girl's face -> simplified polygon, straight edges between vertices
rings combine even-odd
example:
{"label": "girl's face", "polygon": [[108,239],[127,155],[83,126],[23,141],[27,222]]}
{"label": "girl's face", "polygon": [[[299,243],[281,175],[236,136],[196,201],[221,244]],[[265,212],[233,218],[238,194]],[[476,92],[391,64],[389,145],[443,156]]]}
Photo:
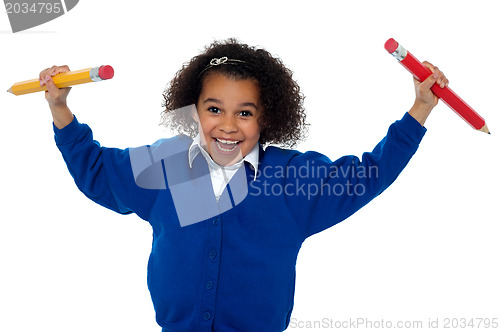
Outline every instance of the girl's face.
{"label": "girl's face", "polygon": [[220,74],[214,74],[209,76],[204,80],[201,92],[196,106],[199,119],[199,127],[202,143],[214,161],[222,166],[232,165],[247,155],[259,141],[260,133],[258,119],[262,111],[259,89],[256,80],[236,80]]}

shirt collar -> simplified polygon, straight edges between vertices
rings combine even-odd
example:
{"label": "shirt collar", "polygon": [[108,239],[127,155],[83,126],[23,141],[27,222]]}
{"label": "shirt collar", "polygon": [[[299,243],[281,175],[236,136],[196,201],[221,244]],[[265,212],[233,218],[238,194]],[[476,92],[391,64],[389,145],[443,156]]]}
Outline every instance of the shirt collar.
{"label": "shirt collar", "polygon": [[[206,150],[202,147],[200,134],[197,134],[189,148],[188,155],[189,165],[191,169],[194,158],[201,152],[211,167],[222,167],[215,163]],[[259,144],[256,144],[250,152],[240,161],[235,164],[230,166],[226,166],[225,168],[239,168],[245,160],[247,162],[253,167],[254,173],[254,180],[256,179],[258,170],[259,160]]]}

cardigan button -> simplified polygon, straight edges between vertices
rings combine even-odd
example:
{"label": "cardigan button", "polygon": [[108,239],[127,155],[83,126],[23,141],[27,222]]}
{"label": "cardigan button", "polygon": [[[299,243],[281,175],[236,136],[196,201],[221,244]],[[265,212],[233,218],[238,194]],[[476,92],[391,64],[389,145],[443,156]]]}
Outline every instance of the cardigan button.
{"label": "cardigan button", "polygon": [[212,289],[214,284],[213,283],[212,281],[208,281],[206,284],[206,289],[210,290],[211,289]]}
{"label": "cardigan button", "polygon": [[205,321],[206,320],[209,320],[211,318],[211,314],[209,312],[205,312],[203,317]]}
{"label": "cardigan button", "polygon": [[211,250],[209,253],[209,257],[212,259],[215,259],[217,255],[217,252],[215,250]]}
{"label": "cardigan button", "polygon": [[220,221],[220,217],[215,217],[212,221],[214,225],[217,225]]}

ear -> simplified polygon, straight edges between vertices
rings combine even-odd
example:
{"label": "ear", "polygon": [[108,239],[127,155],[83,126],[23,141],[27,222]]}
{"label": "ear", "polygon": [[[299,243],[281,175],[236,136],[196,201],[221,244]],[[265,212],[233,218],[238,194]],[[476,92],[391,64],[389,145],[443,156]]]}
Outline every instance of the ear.
{"label": "ear", "polygon": [[198,123],[200,123],[200,121],[197,110],[196,105],[192,104],[194,105],[191,105],[191,109],[190,110],[192,118]]}

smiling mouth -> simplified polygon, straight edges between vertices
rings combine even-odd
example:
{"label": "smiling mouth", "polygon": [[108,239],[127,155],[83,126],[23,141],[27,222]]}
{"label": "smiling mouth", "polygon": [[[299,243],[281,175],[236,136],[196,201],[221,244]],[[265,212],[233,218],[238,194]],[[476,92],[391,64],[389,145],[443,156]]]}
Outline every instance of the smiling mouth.
{"label": "smiling mouth", "polygon": [[215,143],[219,150],[223,152],[228,153],[235,151],[236,149],[239,145],[240,141],[225,140],[217,138],[214,138]]}

